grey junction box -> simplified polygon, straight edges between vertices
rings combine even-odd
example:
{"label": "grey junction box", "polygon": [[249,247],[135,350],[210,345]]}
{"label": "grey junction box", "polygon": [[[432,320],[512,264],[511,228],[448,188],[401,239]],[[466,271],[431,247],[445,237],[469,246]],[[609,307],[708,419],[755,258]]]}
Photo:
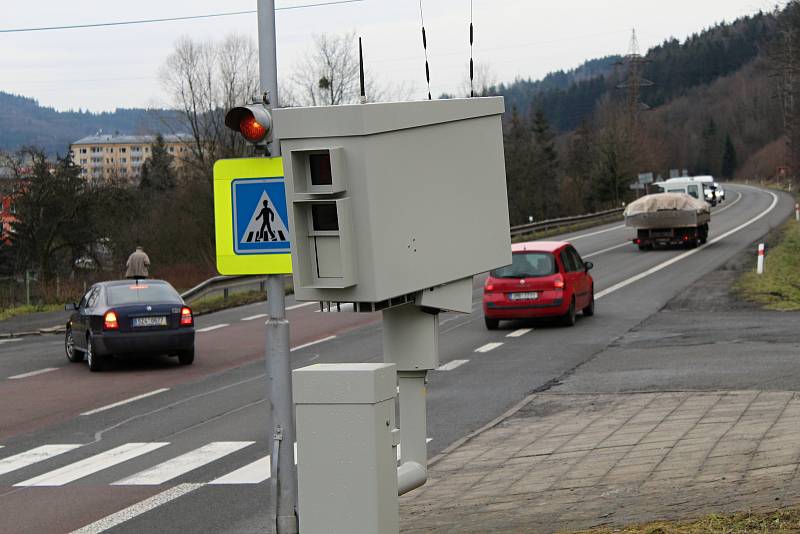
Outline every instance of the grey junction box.
{"label": "grey junction box", "polygon": [[348,364],[317,364],[293,371],[293,386],[297,415],[297,442],[300,532],[307,534],[327,533],[336,534],[385,534],[398,532],[398,523],[396,453],[392,432],[394,425],[396,382],[395,366],[391,364],[352,363]]}
{"label": "grey junction box", "polygon": [[509,227],[501,118],[504,108],[502,97],[278,109],[273,112],[276,128],[280,133],[287,187],[295,295],[300,300],[366,303],[393,302],[394,298],[414,300],[419,291],[432,290],[511,263]]}

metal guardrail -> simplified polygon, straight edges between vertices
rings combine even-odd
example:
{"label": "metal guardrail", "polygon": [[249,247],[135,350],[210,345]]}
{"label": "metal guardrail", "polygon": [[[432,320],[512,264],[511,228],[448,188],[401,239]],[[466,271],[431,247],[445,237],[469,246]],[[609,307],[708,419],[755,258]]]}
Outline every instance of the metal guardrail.
{"label": "metal guardrail", "polygon": [[257,282],[261,291],[265,291],[265,285],[267,279],[265,275],[245,275],[241,276],[219,276],[213,277],[182,293],[181,296],[188,304],[191,300],[196,300],[210,293],[222,290],[225,297],[227,297],[230,290],[254,285]]}
{"label": "metal guardrail", "polygon": [[[266,276],[262,275],[245,275],[243,276],[219,276],[213,277],[180,294],[187,303],[212,293],[222,291],[224,296],[228,296],[230,290],[240,289],[258,283],[260,291],[265,292]],[[511,227],[511,237],[533,232],[552,229],[569,225],[575,223],[603,219],[623,212],[623,208],[609,210],[590,214],[553,219]]]}
{"label": "metal guardrail", "polygon": [[511,237],[533,232],[552,229],[569,225],[574,223],[606,218],[612,215],[621,214],[625,208],[618,208],[590,214],[553,219],[537,222],[511,227]]}

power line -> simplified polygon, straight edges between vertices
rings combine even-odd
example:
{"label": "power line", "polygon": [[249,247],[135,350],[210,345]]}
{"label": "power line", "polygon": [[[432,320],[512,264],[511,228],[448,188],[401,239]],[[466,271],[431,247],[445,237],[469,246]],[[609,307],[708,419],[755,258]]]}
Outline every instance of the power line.
{"label": "power line", "polygon": [[[41,27],[4,29],[0,29],[0,33],[15,33],[57,30],[89,28],[144,24],[201,19],[214,18],[247,14],[256,14],[256,10],[242,11],[200,15],[165,18],[112,22],[74,25]],[[366,0],[333,0],[335,1],[280,7],[276,8],[276,11],[328,6],[362,2],[368,1]]]}

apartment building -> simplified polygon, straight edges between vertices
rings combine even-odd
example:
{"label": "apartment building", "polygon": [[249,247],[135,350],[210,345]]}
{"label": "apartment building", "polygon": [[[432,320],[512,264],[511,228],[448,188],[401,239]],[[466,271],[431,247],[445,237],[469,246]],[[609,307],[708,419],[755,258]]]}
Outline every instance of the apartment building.
{"label": "apartment building", "polygon": [[[140,176],[143,163],[151,157],[152,149],[156,139],[156,135],[112,135],[102,134],[83,138],[73,143],[70,148],[73,162],[80,167],[83,176],[94,179],[109,179],[113,177],[119,177],[134,180]],[[175,159],[176,165],[180,165],[182,160],[188,155],[191,138],[190,134],[163,135],[167,150]]]}

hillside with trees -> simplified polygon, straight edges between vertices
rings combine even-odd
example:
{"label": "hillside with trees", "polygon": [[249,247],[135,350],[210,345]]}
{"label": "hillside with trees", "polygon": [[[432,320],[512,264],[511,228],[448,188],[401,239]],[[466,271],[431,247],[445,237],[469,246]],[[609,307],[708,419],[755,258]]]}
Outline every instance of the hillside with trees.
{"label": "hillside with trees", "polygon": [[[512,224],[550,217],[554,211],[561,216],[610,208],[633,196],[629,187],[639,173],[651,172],[668,178],[669,169],[688,169],[691,174],[711,174],[721,179],[744,177],[751,179],[771,178],[782,168],[798,169],[798,141],[791,142],[792,125],[798,124],[798,110],[791,106],[796,85],[796,58],[800,57],[800,2],[793,0],[782,10],[763,12],[710,28],[681,42],[673,38],[637,57],[639,73],[632,71],[630,58],[605,58],[592,64],[595,76],[579,76],[581,69],[552,76],[547,83],[524,81],[488,88],[485,93],[505,95],[509,111],[505,124],[507,173]],[[638,99],[631,100],[630,85],[635,76],[640,82]]]}
{"label": "hillside with trees", "polygon": [[61,112],[49,107],[40,106],[37,100],[0,91],[0,151],[13,152],[24,146],[36,146],[52,156],[59,154],[64,155],[68,150],[69,144],[83,137],[95,134],[100,131],[108,133],[142,134],[163,131],[164,127],[160,116],[165,112],[142,109],[118,109],[113,112],[95,113],[83,110]]}

